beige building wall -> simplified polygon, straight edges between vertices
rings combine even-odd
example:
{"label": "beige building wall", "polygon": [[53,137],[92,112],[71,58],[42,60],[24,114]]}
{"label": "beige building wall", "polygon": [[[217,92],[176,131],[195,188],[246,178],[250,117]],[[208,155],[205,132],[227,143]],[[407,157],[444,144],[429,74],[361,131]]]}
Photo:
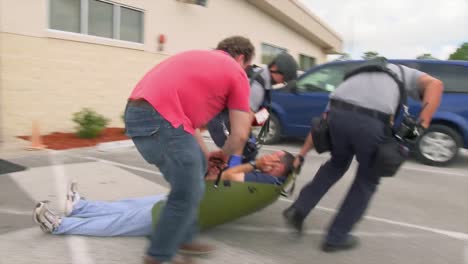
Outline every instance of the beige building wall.
{"label": "beige building wall", "polygon": [[80,42],[45,38],[41,38],[5,33],[0,33],[1,41],[1,105],[2,123],[4,136],[30,135],[31,131],[31,122],[35,120],[39,121],[42,133],[57,131],[65,132],[73,130],[72,114],[79,111],[84,107],[90,107],[113,121],[109,125],[123,127],[120,116],[123,112],[126,99],[134,85],[147,70],[164,58],[162,55],[135,50],[111,47]]}
{"label": "beige building wall", "polygon": [[[297,59],[300,53],[316,58],[318,63],[324,62],[326,55],[323,47],[292,30],[290,26],[280,22],[246,0],[210,0],[207,7],[185,4],[175,0],[117,0],[113,2],[141,9],[144,13],[144,44],[134,43],[48,29],[48,0],[0,0],[0,127],[3,138],[20,135],[30,134],[32,120],[40,121],[42,133],[73,130],[72,113],[79,111],[84,107],[90,107],[112,120],[110,126],[123,126],[121,118],[126,99],[136,82],[153,66],[169,55],[185,50],[214,48],[219,40],[230,35],[242,35],[250,38],[256,47],[257,51],[256,62],[260,63],[262,42],[285,48]],[[167,40],[163,51],[158,51],[157,39],[160,34],[164,34]]]}

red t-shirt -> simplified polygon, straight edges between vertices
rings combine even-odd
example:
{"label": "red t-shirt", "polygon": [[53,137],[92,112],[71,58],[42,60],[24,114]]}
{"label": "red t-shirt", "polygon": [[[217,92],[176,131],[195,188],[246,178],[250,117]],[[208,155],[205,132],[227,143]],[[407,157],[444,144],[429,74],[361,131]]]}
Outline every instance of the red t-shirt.
{"label": "red t-shirt", "polygon": [[142,98],[149,102],[159,113],[175,127],[182,125],[187,132],[193,134],[195,129],[204,125],[223,109],[227,108],[249,112],[249,84],[247,76],[244,70],[230,55],[222,51],[208,51],[196,50],[181,53],[173,56],[160,63],[150,70],[136,86],[128,99],[138,99]]}

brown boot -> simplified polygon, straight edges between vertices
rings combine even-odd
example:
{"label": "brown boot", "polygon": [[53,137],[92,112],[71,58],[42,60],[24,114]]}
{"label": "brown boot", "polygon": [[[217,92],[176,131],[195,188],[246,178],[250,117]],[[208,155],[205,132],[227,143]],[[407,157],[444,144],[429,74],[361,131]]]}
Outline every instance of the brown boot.
{"label": "brown boot", "polygon": [[183,254],[198,255],[204,255],[212,253],[215,249],[215,247],[208,244],[203,243],[199,242],[194,242],[190,243],[182,244],[179,249],[179,253]]}
{"label": "brown boot", "polygon": [[144,264],[196,264],[193,260],[193,259],[188,257],[177,255],[173,257],[173,258],[171,261],[163,262],[158,261],[152,257],[148,256],[145,256],[144,259]]}

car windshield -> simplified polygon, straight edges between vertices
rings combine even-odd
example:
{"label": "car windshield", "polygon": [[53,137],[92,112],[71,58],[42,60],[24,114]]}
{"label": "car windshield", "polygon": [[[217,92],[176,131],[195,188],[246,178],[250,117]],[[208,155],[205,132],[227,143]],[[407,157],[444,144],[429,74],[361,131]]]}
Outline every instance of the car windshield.
{"label": "car windshield", "polygon": [[332,64],[324,66],[318,70],[308,73],[298,80],[297,85],[298,91],[307,92],[316,92],[320,91],[327,92],[331,92],[335,90],[337,86],[341,83],[346,72],[359,65],[356,63],[351,64]]}

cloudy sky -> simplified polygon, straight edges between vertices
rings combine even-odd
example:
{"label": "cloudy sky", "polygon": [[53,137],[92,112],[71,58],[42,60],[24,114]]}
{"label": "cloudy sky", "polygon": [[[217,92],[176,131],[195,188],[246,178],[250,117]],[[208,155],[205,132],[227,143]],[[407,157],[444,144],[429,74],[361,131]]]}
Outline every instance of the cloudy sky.
{"label": "cloudy sky", "polygon": [[428,0],[422,1],[410,0],[299,0],[315,14],[319,17],[342,37],[344,42],[344,52],[350,53],[354,59],[359,59],[365,51],[375,51],[388,58],[413,58],[424,53],[430,53],[436,58],[445,59],[463,43],[468,41],[468,0]]}

